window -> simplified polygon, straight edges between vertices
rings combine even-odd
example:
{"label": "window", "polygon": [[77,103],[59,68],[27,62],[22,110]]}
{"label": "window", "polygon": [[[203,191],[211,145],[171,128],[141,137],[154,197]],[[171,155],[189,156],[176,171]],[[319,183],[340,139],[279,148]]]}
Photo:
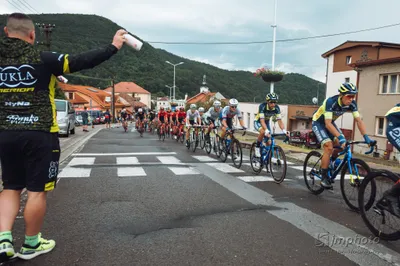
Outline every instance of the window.
{"label": "window", "polygon": [[387,75],[381,75],[380,80],[380,93],[383,94],[399,94],[400,92],[400,87],[398,83],[399,78],[399,74],[389,74]]}
{"label": "window", "polygon": [[346,56],[346,64],[351,64],[351,61],[352,57],[350,56]]}
{"label": "window", "polygon": [[376,117],[376,126],[375,135],[378,136],[385,136],[386,132],[386,121],[384,117]]}
{"label": "window", "polygon": [[348,77],[345,78],[345,83],[350,83],[350,78]]}
{"label": "window", "polygon": [[247,128],[250,128],[250,115],[252,114],[248,113],[247,114]]}
{"label": "window", "polygon": [[69,99],[74,99],[74,93],[73,92],[69,92],[68,95]]}

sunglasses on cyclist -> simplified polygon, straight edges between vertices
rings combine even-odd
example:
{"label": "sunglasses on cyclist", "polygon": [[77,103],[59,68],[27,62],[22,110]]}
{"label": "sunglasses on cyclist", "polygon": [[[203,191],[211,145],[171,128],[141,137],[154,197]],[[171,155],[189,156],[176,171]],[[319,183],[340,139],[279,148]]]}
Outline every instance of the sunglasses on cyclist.
{"label": "sunglasses on cyclist", "polygon": [[231,108],[236,109],[238,107],[236,106],[230,106]]}

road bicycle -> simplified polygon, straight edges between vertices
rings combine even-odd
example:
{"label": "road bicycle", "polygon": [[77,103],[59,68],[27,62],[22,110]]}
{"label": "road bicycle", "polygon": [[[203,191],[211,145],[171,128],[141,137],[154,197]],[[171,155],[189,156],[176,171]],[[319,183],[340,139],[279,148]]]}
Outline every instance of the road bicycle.
{"label": "road bicycle", "polygon": [[190,125],[188,129],[189,130],[190,130],[189,140],[187,148],[189,149],[192,148],[192,151],[195,152],[197,147],[198,147],[200,139],[199,136],[199,130],[194,130],[200,128],[200,129],[204,126],[198,125]]}
{"label": "road bicycle", "polygon": [[[333,183],[340,172],[340,183],[341,193],[345,202],[352,211],[359,211],[358,201],[356,198],[355,203],[350,202],[350,198],[345,191],[345,186],[348,182],[353,190],[358,190],[361,183],[363,178],[359,175],[365,176],[371,172],[369,165],[361,159],[354,158],[351,149],[351,145],[358,144],[368,144],[364,141],[347,141],[344,150],[337,155],[339,156],[344,155],[343,161],[338,158],[333,162],[331,156],[328,171],[328,176],[331,183]],[[317,195],[322,193],[324,189],[320,184],[316,184],[316,180],[322,179],[320,164],[322,157],[321,153],[317,151],[311,151],[306,157],[304,162],[303,169],[304,179],[307,187],[313,194]],[[371,154],[376,143],[375,141],[370,144],[370,150],[364,154]],[[373,200],[371,197],[367,203],[367,207],[372,205]],[[334,146],[334,149],[341,149],[341,147]],[[308,176],[311,180],[311,185],[308,180]],[[356,197],[358,197],[358,191],[356,193]],[[345,173],[349,172],[349,174]]]}
{"label": "road bicycle", "polygon": [[[358,201],[361,216],[368,229],[376,236],[383,240],[391,241],[400,240],[400,229],[398,226],[398,222],[400,221],[400,217],[396,215],[388,204],[384,197],[384,193],[394,185],[400,182],[400,173],[396,173],[383,169],[377,169],[368,174],[366,178],[362,182],[359,188]],[[372,204],[364,204],[367,197],[367,191],[370,191],[370,198],[372,198]],[[387,187],[379,191],[377,190],[378,185],[383,185]],[[394,225],[389,224],[394,221]],[[378,195],[376,192],[382,192]],[[399,204],[396,208],[400,208]]]}
{"label": "road bicycle", "polygon": [[244,130],[243,137],[246,133],[246,129],[240,128],[236,128],[238,129],[231,129],[226,131],[225,137],[224,139],[220,138],[219,143],[219,156],[222,162],[225,162],[227,159],[227,155],[230,154],[232,159],[232,161],[236,168],[240,168],[242,164],[243,158],[242,150],[240,142],[234,135],[235,131],[240,130]]}
{"label": "road bicycle", "polygon": [[[278,133],[274,134],[270,134],[271,146],[266,145],[268,138],[264,136],[261,147],[261,152],[260,150],[261,157],[255,157],[255,151],[258,147],[257,146],[257,141],[253,142],[250,151],[250,162],[252,169],[256,174],[260,174],[265,164],[267,172],[271,172],[271,175],[276,183],[282,183],[286,177],[287,167],[287,163],[285,154],[282,148],[278,144],[276,146],[275,137],[279,136],[283,136],[287,137],[285,133]],[[278,170],[283,170],[281,175],[278,174]]]}
{"label": "road bicycle", "polygon": [[209,138],[205,140],[205,150],[209,155],[212,151],[212,149],[218,158],[220,153],[219,147],[220,135],[219,137],[218,130],[218,126],[214,126],[211,130],[209,134]]}

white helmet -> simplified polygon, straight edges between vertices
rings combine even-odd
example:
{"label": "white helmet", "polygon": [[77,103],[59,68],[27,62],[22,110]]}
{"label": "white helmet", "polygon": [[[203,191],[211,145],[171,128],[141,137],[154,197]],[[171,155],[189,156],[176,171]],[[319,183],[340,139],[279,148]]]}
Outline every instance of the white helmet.
{"label": "white helmet", "polygon": [[220,107],[221,106],[221,102],[217,100],[216,101],[215,100],[213,104],[214,106],[215,107]]}
{"label": "white helmet", "polygon": [[229,100],[229,105],[232,106],[236,106],[240,103],[234,98],[233,98]]}
{"label": "white helmet", "polygon": [[199,107],[198,111],[200,112],[204,112],[205,110],[203,107]]}
{"label": "white helmet", "polygon": [[139,107],[138,112],[142,112],[143,110],[144,109],[140,108]]}
{"label": "white helmet", "polygon": [[197,108],[196,104],[191,104],[190,107],[190,109],[196,109]]}

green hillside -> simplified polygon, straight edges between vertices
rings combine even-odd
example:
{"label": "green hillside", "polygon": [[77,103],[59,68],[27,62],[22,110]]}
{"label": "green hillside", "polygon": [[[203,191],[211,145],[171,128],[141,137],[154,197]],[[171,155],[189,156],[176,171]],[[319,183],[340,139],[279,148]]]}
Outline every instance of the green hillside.
{"label": "green hillside", "polygon": [[[91,70],[82,71],[76,74],[106,79],[115,78],[116,82],[123,81],[132,81],[154,94],[159,93],[169,94],[169,89],[164,86],[170,85],[173,77],[173,67],[165,63],[166,59],[172,62],[185,61],[184,65],[176,68],[177,98],[182,98],[186,92],[190,97],[198,93],[202,80],[203,74],[207,75],[207,83],[211,91],[218,91],[227,98],[235,97],[240,101],[262,101],[269,90],[269,84],[253,76],[253,73],[246,71],[229,71],[220,69],[211,65],[194,61],[180,57],[161,49],[157,49],[145,42],[141,51],[137,53],[129,47],[124,47],[117,55],[107,62]],[[64,53],[75,54],[110,43],[115,32],[122,27],[103,17],[92,15],[58,14],[45,14],[43,15],[32,15],[34,22],[55,24],[56,26],[52,35],[51,50]],[[292,73],[286,75],[282,81],[275,84],[275,91],[279,94],[281,103],[302,104],[312,104],[311,100],[316,94],[318,83],[321,104],[325,93],[325,85],[304,75]],[[96,87],[103,88],[110,86],[110,82],[99,79],[85,79],[74,76],[67,76],[69,83],[90,85]],[[37,28],[37,41],[45,41],[44,36]],[[6,16],[0,14],[0,27],[4,27]],[[40,48],[46,50],[45,45]]]}

